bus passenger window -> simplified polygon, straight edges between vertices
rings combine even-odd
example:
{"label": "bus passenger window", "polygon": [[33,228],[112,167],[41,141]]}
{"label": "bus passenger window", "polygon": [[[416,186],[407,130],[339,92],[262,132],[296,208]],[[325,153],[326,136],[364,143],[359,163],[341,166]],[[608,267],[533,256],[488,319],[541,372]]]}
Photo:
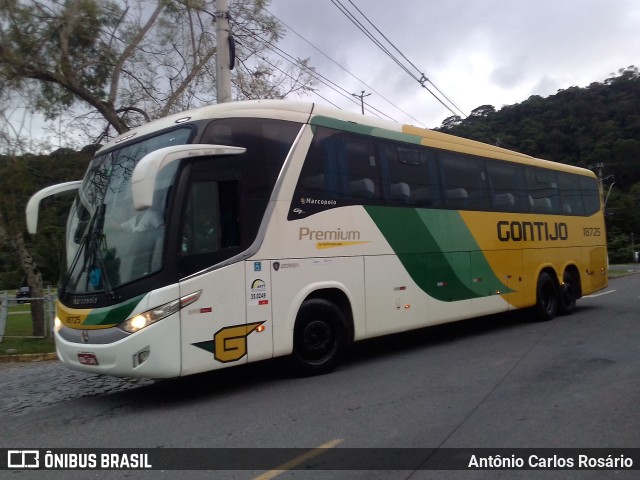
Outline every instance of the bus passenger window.
{"label": "bus passenger window", "polygon": [[432,206],[436,203],[433,197],[438,193],[434,182],[437,177],[433,170],[435,153],[425,148],[420,148],[388,142],[381,142],[379,146],[380,156],[384,182],[384,195],[388,204],[401,204],[423,206]]}
{"label": "bus passenger window", "polygon": [[601,207],[600,202],[601,201],[598,181],[594,178],[581,176],[580,181],[583,199],[584,209],[584,214],[588,216],[592,215],[600,210]]}
{"label": "bus passenger window", "polygon": [[371,139],[354,135],[345,134],[342,138],[346,145],[347,158],[345,172],[348,177],[348,194],[352,201],[359,203],[362,199],[369,200],[380,197],[377,187],[377,162],[373,146]]}
{"label": "bus passenger window", "polygon": [[445,202],[447,207],[455,209],[461,209],[482,210],[487,208],[487,184],[484,160],[478,157],[463,155],[451,152],[442,152],[440,158],[443,177]]}
{"label": "bus passenger window", "polygon": [[342,199],[348,202],[361,203],[365,201],[380,198],[380,191],[378,187],[377,161],[372,139],[365,137],[318,127],[303,166],[298,184],[298,194],[318,199]]}
{"label": "bus passenger window", "polygon": [[557,180],[557,176],[555,171],[540,168],[530,167],[526,167],[526,178],[527,186],[532,212],[536,213],[551,214],[557,214],[562,213],[560,203]]}
{"label": "bus passenger window", "polygon": [[567,173],[558,173],[558,181],[562,204],[562,213],[568,215],[584,215],[584,209],[579,176]]}
{"label": "bus passenger window", "polygon": [[495,211],[516,212],[528,212],[530,209],[530,203],[526,189],[525,178],[525,170],[523,166],[514,163],[487,161],[487,172],[489,181],[490,189],[491,210]]}
{"label": "bus passenger window", "polygon": [[327,132],[320,130],[315,135],[307,156],[300,176],[298,188],[301,190],[301,194],[308,195],[318,198],[338,198],[341,192],[338,167],[339,162],[341,162],[345,155],[337,135],[327,135]]}

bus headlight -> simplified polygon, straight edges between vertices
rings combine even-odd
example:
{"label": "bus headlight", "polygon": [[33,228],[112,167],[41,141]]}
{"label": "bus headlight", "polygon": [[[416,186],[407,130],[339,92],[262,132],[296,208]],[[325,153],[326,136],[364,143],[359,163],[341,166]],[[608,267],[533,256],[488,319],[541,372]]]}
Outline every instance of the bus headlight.
{"label": "bus headlight", "polygon": [[182,308],[189,304],[194,302],[199,298],[201,291],[199,291],[194,293],[139,314],[137,314],[118,325],[119,328],[129,333],[134,333],[152,324],[177,312]]}
{"label": "bus headlight", "polygon": [[136,315],[119,324],[118,327],[127,332],[134,333],[168,316],[178,311],[179,310],[180,300],[176,300]]}

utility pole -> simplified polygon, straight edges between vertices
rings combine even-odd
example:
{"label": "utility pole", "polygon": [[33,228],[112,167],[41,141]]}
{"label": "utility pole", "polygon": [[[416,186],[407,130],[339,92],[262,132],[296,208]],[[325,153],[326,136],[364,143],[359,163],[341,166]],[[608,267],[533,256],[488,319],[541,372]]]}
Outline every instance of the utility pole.
{"label": "utility pole", "polygon": [[216,0],[216,4],[217,10],[215,15],[217,48],[216,61],[216,83],[217,103],[231,102],[231,85],[229,36],[229,9],[227,0]]}
{"label": "utility pole", "polygon": [[365,95],[365,91],[363,90],[360,95],[354,94],[351,95],[355,97],[355,98],[359,98],[361,102],[361,109],[363,116],[364,114],[364,98],[371,95],[371,93],[369,93]]}

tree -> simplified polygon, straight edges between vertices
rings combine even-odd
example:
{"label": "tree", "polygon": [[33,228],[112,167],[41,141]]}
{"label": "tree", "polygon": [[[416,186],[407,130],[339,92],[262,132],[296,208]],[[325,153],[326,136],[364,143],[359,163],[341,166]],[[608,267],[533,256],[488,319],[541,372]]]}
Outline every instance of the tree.
{"label": "tree", "polygon": [[[24,213],[27,200],[32,193],[50,184],[59,183],[64,180],[80,177],[86,168],[89,154],[68,152],[63,155],[56,153],[46,156],[42,155],[0,156],[0,250],[3,254],[0,258],[0,289],[18,286],[25,280],[30,287],[34,297],[43,297],[43,277],[50,282],[56,282],[60,273],[59,268],[62,251],[63,227],[69,207],[69,198],[49,202],[42,210],[41,224],[46,225],[35,237],[25,238]],[[31,302],[33,336],[43,336],[45,332],[44,306],[42,301]]]}
{"label": "tree", "polygon": [[[6,153],[10,173],[18,174],[17,154],[29,152],[24,127],[28,122],[23,114],[31,110],[41,113],[49,120],[71,119],[71,125],[80,130],[94,143],[146,121],[215,101],[216,10],[214,0],[0,0],[0,151]],[[235,38],[237,60],[233,78],[236,87],[236,98],[282,98],[290,93],[308,91],[313,88],[313,70],[306,60],[299,60],[288,67],[268,58],[267,53],[284,33],[278,22],[266,12],[268,0],[234,0],[230,14],[232,34]],[[21,178],[18,183],[25,191],[16,196],[17,202],[7,201],[6,195],[0,202],[0,247],[11,247],[20,261],[35,296],[42,293],[42,275],[24,238],[23,206],[30,194],[36,191],[34,184]],[[34,326],[34,335],[40,335],[40,323]],[[17,106],[17,99],[25,100],[25,104]]]}
{"label": "tree", "polygon": [[[3,159],[2,166],[0,173],[4,185],[0,202],[0,248],[11,250],[17,257],[24,272],[25,279],[32,289],[32,296],[41,297],[43,293],[41,275],[33,258],[25,244],[21,229],[11,227],[22,224],[17,218],[20,210],[16,206],[22,203],[19,199],[24,198],[24,189],[29,188],[30,184],[26,181],[24,165],[14,159]],[[31,307],[32,312],[33,336],[44,336],[44,309],[41,302],[32,302]]]}
{"label": "tree", "polygon": [[444,119],[442,123],[441,128],[443,130],[447,130],[452,128],[461,124],[462,120],[462,118],[458,115],[454,115]]}
{"label": "tree", "polygon": [[487,117],[492,114],[496,113],[496,110],[494,106],[490,105],[482,105],[472,110],[470,114],[470,117],[478,117],[483,118]]}
{"label": "tree", "polygon": [[[77,123],[94,124],[98,117],[105,127],[93,132],[94,138],[101,138],[112,129],[120,133],[141,122],[215,101],[215,2],[211,0],[157,0],[142,2],[123,0],[0,0],[0,77],[14,92],[34,87],[35,107],[50,119],[56,118],[72,107],[78,108]],[[283,34],[278,22],[265,11],[268,0],[235,0],[230,13],[238,60],[234,76],[237,98],[282,98],[291,92],[312,90],[313,71],[305,59],[288,68],[267,58],[266,53]]]}

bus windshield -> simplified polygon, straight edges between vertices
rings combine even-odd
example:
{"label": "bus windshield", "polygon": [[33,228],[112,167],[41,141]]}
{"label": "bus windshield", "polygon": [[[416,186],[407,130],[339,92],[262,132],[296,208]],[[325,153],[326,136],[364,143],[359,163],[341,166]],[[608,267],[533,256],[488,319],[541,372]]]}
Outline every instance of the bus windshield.
{"label": "bus windshield", "polygon": [[[185,276],[215,265],[247,250],[255,240],[272,191],[287,155],[300,129],[300,124],[270,119],[236,118],[213,119],[201,129],[201,136],[193,136],[194,129],[185,126],[98,156],[91,163],[70,213],[67,228],[67,276],[61,290],[65,293],[79,295],[97,292],[111,294],[114,289],[162,271],[176,280],[178,276]],[[132,175],[137,162],[150,152],[166,147],[194,142],[199,143],[240,147],[246,149],[244,154],[211,158],[190,159],[186,162],[173,162],[162,168],[156,179],[151,208],[137,212],[133,205]],[[186,190],[171,200],[170,194],[179,174]],[[176,251],[166,256],[169,234],[174,242],[179,238]],[[164,226],[176,225],[167,233]]]}
{"label": "bus windshield", "polygon": [[177,163],[164,169],[158,179],[152,207],[142,212],[137,212],[133,207],[131,184],[131,176],[137,161],[150,152],[164,147],[187,143],[192,132],[191,128],[180,128],[104,154],[93,159],[71,210],[67,225],[66,253],[68,275],[64,287],[67,292],[84,293],[99,291],[109,291],[121,285],[159,270],[162,265],[162,253],[164,238],[164,220],[167,197],[178,167]]}

